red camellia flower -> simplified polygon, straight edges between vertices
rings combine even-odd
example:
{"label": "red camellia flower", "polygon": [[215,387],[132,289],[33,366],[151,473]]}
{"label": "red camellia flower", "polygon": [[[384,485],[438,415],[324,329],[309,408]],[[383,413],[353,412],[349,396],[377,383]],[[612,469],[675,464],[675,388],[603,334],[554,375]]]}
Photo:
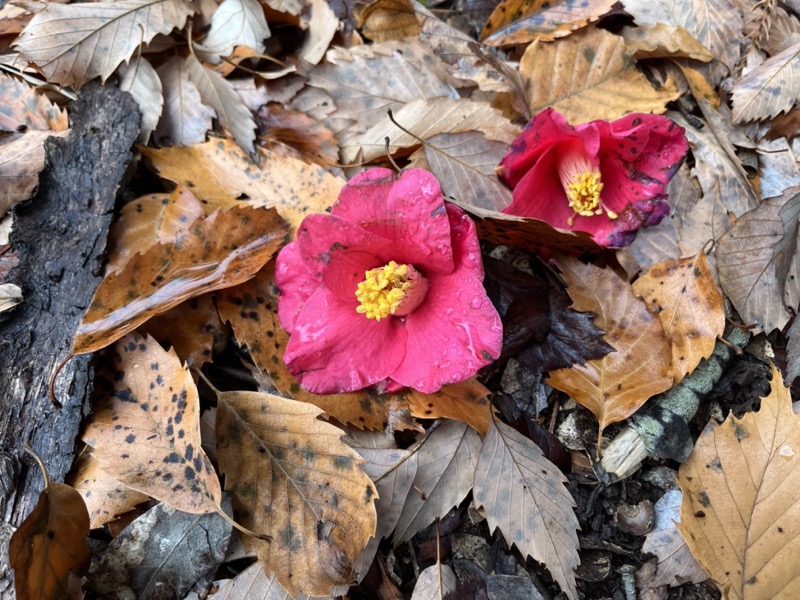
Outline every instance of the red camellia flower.
{"label": "red camellia flower", "polygon": [[664,189],[685,158],[688,148],[683,129],[663,115],[630,114],[612,122],[599,120],[576,126],[569,125],[561,114],[552,109],[546,109],[535,116],[516,139],[498,167],[498,175],[513,189],[512,203],[502,212],[542,220],[556,228],[588,232],[599,245],[617,247],[630,244],[639,228],[658,224],[669,211]]}
{"label": "red camellia flower", "polygon": [[297,233],[297,240],[284,247],[277,258],[276,281],[281,293],[278,310],[281,323],[291,336],[283,360],[305,388],[316,393],[336,393],[355,390],[376,384],[382,391],[394,391],[407,386],[428,393],[438,390],[442,385],[462,381],[499,356],[502,342],[502,324],[482,285],[483,267],[474,223],[457,206],[444,203],[440,185],[432,174],[420,169],[405,170],[398,178],[388,169],[370,169],[350,179],[330,213],[306,216]]}

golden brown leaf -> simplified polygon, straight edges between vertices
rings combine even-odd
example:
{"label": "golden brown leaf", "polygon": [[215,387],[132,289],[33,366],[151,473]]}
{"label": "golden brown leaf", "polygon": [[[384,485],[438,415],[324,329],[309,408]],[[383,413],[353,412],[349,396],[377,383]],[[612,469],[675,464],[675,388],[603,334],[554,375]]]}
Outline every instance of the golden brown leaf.
{"label": "golden brown leaf", "polygon": [[426,419],[448,418],[458,420],[468,424],[482,435],[486,435],[492,415],[493,408],[489,400],[490,391],[473,377],[458,384],[447,385],[437,392],[426,394],[411,389],[405,396],[409,401],[411,413],[414,417]]}
{"label": "golden brown leaf", "polygon": [[324,167],[335,165],[339,162],[338,143],[332,132],[321,124],[304,113],[288,110],[277,104],[270,104],[262,106],[255,117],[259,130],[259,143],[265,144],[271,151],[280,152],[281,145],[286,145],[300,154],[299,158],[310,160]]}
{"label": "golden brown leaf", "polygon": [[163,313],[187,299],[203,293],[236,285],[252,277],[272,256],[286,240],[288,228],[275,211],[237,207],[224,212],[217,212],[193,224],[186,238],[175,244],[153,246],[143,254],[134,255],[119,273],[111,273],[101,282],[76,334],[71,351],[73,355],[92,352],[109,345],[153,316]]}
{"label": "golden brown leaf", "polygon": [[671,26],[663,23],[652,25],[646,25],[638,27],[623,27],[622,34],[626,43],[626,50],[636,58],[689,58],[705,62],[713,61],[714,55],[684,28]]}
{"label": "golden brown leaf", "polygon": [[48,99],[46,95],[37,93],[33,87],[19,80],[4,73],[0,73],[0,95],[5,101],[0,108],[0,131],[17,132],[25,129],[62,131],[68,128],[67,114]]}
{"label": "golden brown leaf", "polygon": [[341,440],[343,431],[319,419],[320,409],[309,404],[258,392],[229,392],[218,394],[217,427],[219,464],[225,479],[226,488],[233,496],[236,515],[246,527],[272,536],[272,542],[249,539],[266,571],[273,573],[290,594],[325,595],[351,583],[352,569],[359,555],[376,529],[375,486],[359,466],[364,460]]}
{"label": "golden brown leaf", "polygon": [[557,261],[568,286],[567,290],[576,310],[596,313],[594,324],[606,332],[603,339],[617,350],[599,359],[589,361],[585,364],[552,372],[548,381],[551,386],[565,392],[594,413],[598,420],[600,428],[598,442],[606,425],[623,420],[632,414],[649,398],[672,387],[673,378],[667,375],[671,360],[670,344],[659,321],[649,313],[644,303],[635,297],[630,286],[614,274],[609,268],[603,269],[570,258]]}
{"label": "golden brown leaf", "polygon": [[221,319],[230,323],[237,341],[248,348],[255,363],[262,372],[268,373],[277,392],[282,396],[313,404],[341,423],[374,430],[382,430],[387,427],[393,430],[418,428],[410,413],[408,400],[399,396],[373,393],[364,390],[350,393],[319,395],[308,392],[301,387],[284,363],[283,358],[289,336],[279,323],[277,312],[277,293],[274,283],[274,260],[250,281],[219,293],[217,304]]}
{"label": "golden brown leaf", "polygon": [[[74,597],[75,578],[81,576],[89,566],[90,554],[86,541],[89,533],[89,516],[82,497],[76,490],[65,484],[49,481],[45,471],[45,488],[40,494],[36,506],[11,537],[8,549],[9,564],[14,570],[16,597],[20,600],[42,600]],[[76,588],[80,589],[79,579]]]}
{"label": "golden brown leaf", "polygon": [[563,113],[569,123],[576,124],[598,119],[614,119],[634,111],[664,113],[666,103],[677,98],[680,94],[671,79],[661,90],[656,90],[632,64],[632,59],[625,51],[625,41],[621,38],[601,29],[589,28],[552,44],[535,42],[528,47],[520,62],[520,72],[529,78],[528,103],[533,114],[549,106]]}
{"label": "golden brown leaf", "polygon": [[98,76],[104,81],[112,74],[119,64],[129,59],[140,44],[147,44],[159,33],[166,34],[175,28],[181,28],[196,8],[184,0],[120,0],[115,2],[92,2],[69,4],[50,3],[32,19],[14,44],[22,59],[35,63],[44,73],[48,81],[66,85],[81,85]]}
{"label": "golden brown leaf", "polygon": [[666,335],[671,340],[672,354],[672,366],[670,372],[678,383],[698,366],[701,360],[710,356],[714,349],[717,336],[723,335],[725,323],[724,301],[711,272],[705,253],[701,251],[693,257],[672,260],[653,265],[632,286],[635,294],[646,302],[649,311],[658,316]]}
{"label": "golden brown leaf", "polygon": [[357,8],[358,26],[362,34],[368,39],[377,43],[393,40],[399,40],[411,37],[416,38],[423,29],[416,15],[414,7],[409,0],[378,0],[365,6]]}
{"label": "golden brown leaf", "polygon": [[687,462],[680,468],[678,481],[683,493],[679,528],[693,554],[729,599],[763,598],[791,600],[800,596],[800,563],[796,560],[800,531],[797,526],[800,516],[800,497],[797,493],[800,474],[800,417],[793,412],[791,396],[777,369],[772,366],[772,392],[761,401],[761,409],[738,419],[731,414],[721,425],[709,424],[704,430]]}
{"label": "golden brown leaf", "polygon": [[221,491],[217,475],[201,447],[199,423],[199,396],[188,368],[182,366],[174,351],[165,352],[155,340],[132,333],[121,340],[114,346],[112,354],[113,392],[95,402],[92,417],[83,436],[84,442],[93,448],[93,453],[104,471],[126,485],[183,511],[196,514],[220,511]]}
{"label": "golden brown leaf", "polygon": [[124,206],[119,217],[114,223],[110,232],[107,268],[107,272],[118,272],[123,268],[132,255],[144,252],[156,244],[173,244],[187,236],[190,225],[204,213],[203,207],[189,190],[184,185],[178,185],[171,194],[152,194],[138,198]]}
{"label": "golden brown leaf", "polygon": [[489,46],[499,46],[528,43],[534,40],[549,41],[565,36],[597,20],[611,9],[616,0],[590,0],[580,3],[569,0],[504,0],[495,9],[481,32],[481,39]]}
{"label": "golden brown leaf", "polygon": [[288,221],[294,231],[307,213],[323,212],[335,202],[345,181],[322,169],[291,157],[283,157],[262,149],[257,150],[261,166],[255,165],[235,143],[229,140],[216,139],[205,143],[185,148],[142,149],[162,177],[184,184],[202,201],[225,207],[244,204],[256,207],[275,207],[284,219]]}
{"label": "golden brown leaf", "polygon": [[86,505],[89,515],[89,528],[94,529],[114,520],[120,515],[132,509],[138,504],[148,500],[149,496],[126,486],[103,471],[95,457],[89,452],[84,452],[75,462],[73,466],[74,473],[69,477],[69,481],[82,497]]}

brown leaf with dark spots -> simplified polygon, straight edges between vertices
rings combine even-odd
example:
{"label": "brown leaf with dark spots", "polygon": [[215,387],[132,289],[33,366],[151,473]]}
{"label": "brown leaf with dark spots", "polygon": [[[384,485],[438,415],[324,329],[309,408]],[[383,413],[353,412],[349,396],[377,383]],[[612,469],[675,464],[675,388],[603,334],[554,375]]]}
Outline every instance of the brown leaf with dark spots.
{"label": "brown leaf with dark spots", "polygon": [[34,88],[26,83],[4,73],[0,73],[0,95],[5,101],[0,108],[0,131],[19,132],[29,129],[38,130],[50,130],[59,131],[68,129],[68,121],[66,112],[50,101],[46,95],[37,93]]}
{"label": "brown leaf with dark spots", "polygon": [[606,426],[629,417],[650,397],[672,387],[673,379],[668,373],[671,361],[670,344],[658,319],[649,313],[644,303],[635,296],[630,286],[608,268],[603,269],[585,264],[574,258],[558,260],[559,267],[568,285],[567,289],[576,309],[595,312],[595,325],[606,331],[604,338],[615,350],[602,358],[551,373],[548,384],[566,393],[593,412],[599,422],[598,443]]}
{"label": "brown leaf with dark spots", "polygon": [[336,165],[339,161],[338,143],[332,132],[318,121],[311,118],[304,113],[288,110],[277,104],[269,104],[263,106],[255,116],[259,143],[267,145],[276,152],[283,145],[287,146],[303,157],[325,167]]}
{"label": "brown leaf with dark spots", "polygon": [[218,293],[217,305],[221,319],[230,323],[238,343],[247,347],[258,369],[269,375],[276,392],[282,396],[313,404],[341,423],[372,430],[382,430],[387,426],[394,430],[418,428],[410,412],[408,400],[397,395],[382,395],[365,390],[339,394],[313,394],[301,388],[295,377],[288,370],[283,359],[289,336],[281,326],[277,314],[278,293],[274,283],[274,260],[250,281]]}
{"label": "brown leaf with dark spots", "polygon": [[182,366],[174,351],[165,352],[154,339],[133,333],[119,341],[113,348],[111,368],[114,382],[113,392],[95,402],[92,417],[82,438],[91,448],[103,470],[126,485],[183,511],[195,514],[220,512],[221,490],[217,475],[201,447],[199,423],[199,399],[197,390],[188,368]]}
{"label": "brown leaf with dark spots", "polygon": [[153,316],[164,312],[190,298],[210,291],[234,286],[252,277],[273,255],[288,238],[288,227],[274,209],[267,210],[237,207],[224,212],[216,212],[192,225],[187,237],[174,245],[157,245],[129,260],[122,271],[107,275],[99,286],[73,341],[72,355],[92,352],[109,345]]}
{"label": "brown leaf with dark spots", "polygon": [[426,394],[413,389],[403,396],[409,401],[411,413],[414,417],[425,419],[450,418],[467,423],[479,433],[485,435],[492,417],[493,408],[489,399],[490,391],[473,377],[457,384],[446,385],[437,392]]}
{"label": "brown leaf with dark spots", "polygon": [[8,548],[9,564],[14,569],[15,591],[18,600],[36,600],[73,598],[80,589],[80,577],[89,568],[90,554],[86,541],[89,533],[89,516],[82,497],[76,490],[65,484],[50,481],[45,471],[45,486],[34,509],[11,537]]}

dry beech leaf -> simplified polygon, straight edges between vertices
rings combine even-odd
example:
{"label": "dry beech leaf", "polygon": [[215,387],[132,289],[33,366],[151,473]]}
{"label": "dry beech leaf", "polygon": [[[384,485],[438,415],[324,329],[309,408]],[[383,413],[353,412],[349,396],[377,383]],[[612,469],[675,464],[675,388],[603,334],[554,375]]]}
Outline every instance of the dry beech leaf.
{"label": "dry beech leaf", "polygon": [[217,592],[210,596],[208,600],[292,600],[285,590],[277,580],[274,574],[267,576],[260,562],[255,562],[232,579],[228,580],[220,586]]}
{"label": "dry beech leaf", "polygon": [[218,512],[221,499],[220,484],[213,467],[201,448],[199,421],[199,399],[197,390],[188,368],[183,366],[174,351],[165,352],[154,339],[133,333],[118,341],[111,353],[114,388],[111,393],[95,401],[92,416],[83,435],[83,441],[93,448],[93,454],[104,471],[124,484],[182,511],[195,514]]}
{"label": "dry beech leaf", "polygon": [[694,558],[675,524],[680,523],[680,508],[682,501],[682,494],[677,488],[666,492],[655,504],[655,519],[652,530],[648,532],[641,552],[655,555],[658,561],[656,574],[654,579],[648,583],[648,587],[658,587],[663,585],[676,586],[689,582],[696,583],[701,583],[707,580],[708,576]]}
{"label": "dry beech leaf", "polygon": [[418,145],[419,139],[426,140],[432,136],[445,133],[461,133],[475,130],[483,132],[487,138],[504,142],[509,145],[519,133],[519,129],[498,111],[485,102],[477,102],[468,98],[458,99],[442,97],[430,99],[420,99],[409,102],[394,112],[394,121],[411,133],[406,133],[393,123],[391,118],[386,114],[364,133],[354,135],[340,134],[340,141],[342,160],[346,163],[352,162],[358,158],[364,161],[372,161],[386,154],[386,138],[389,137],[389,152],[394,153],[401,149]]}
{"label": "dry beech leaf", "polygon": [[185,301],[166,312],[150,319],[139,328],[140,333],[152,335],[163,347],[173,348],[179,357],[191,367],[200,367],[205,363],[211,361],[214,347],[224,346],[227,337],[213,300],[213,292],[197,296]]}
{"label": "dry beech leaf", "polygon": [[524,556],[530,556],[547,567],[566,595],[573,599],[578,597],[574,569],[579,563],[577,530],[580,526],[574,511],[575,502],[565,486],[567,479],[552,462],[547,459],[535,443],[505,424],[492,420],[474,473],[475,483],[474,496],[476,505],[484,507],[490,531],[499,529],[509,545],[515,545]]}
{"label": "dry beech leaf", "polygon": [[409,0],[378,0],[367,5],[357,7],[356,13],[358,20],[358,29],[366,38],[376,43],[407,38],[417,38],[422,31],[422,27],[416,15],[415,8]]}
{"label": "dry beech leaf", "polygon": [[69,4],[48,3],[42,11],[36,14],[14,44],[22,59],[32,62],[42,70],[49,82],[80,86],[99,75],[104,82],[123,61],[127,61],[141,44],[147,44],[158,34],[168,34],[175,28],[180,29],[195,9],[192,3],[181,0],[118,0],[113,2],[93,2]]}
{"label": "dry beech leaf", "polygon": [[157,125],[163,111],[164,99],[162,91],[162,83],[156,71],[147,59],[140,56],[130,64],[120,66],[119,73],[121,78],[119,86],[122,90],[130,93],[138,105],[142,116],[139,135],[138,139],[139,143],[146,144]]}
{"label": "dry beech leaf", "polygon": [[308,0],[309,17],[305,11],[301,17],[301,28],[305,29],[305,39],[298,53],[298,58],[311,64],[319,64],[337,31],[341,28],[341,24],[335,12],[327,0]]}
{"label": "dry beech leaf", "polygon": [[45,154],[44,145],[45,140],[50,136],[65,137],[69,131],[44,131],[32,130],[0,146],[0,217],[17,203],[30,199],[38,185],[38,176],[44,165]]}
{"label": "dry beech leaf", "polygon": [[590,0],[578,3],[571,0],[505,0],[498,4],[481,32],[481,41],[490,46],[499,46],[528,43],[534,40],[549,41],[569,35],[573,32],[597,20],[611,9],[616,0]]}
{"label": "dry beech leaf", "polygon": [[399,396],[371,393],[365,390],[339,394],[313,394],[301,388],[295,377],[289,372],[283,359],[289,336],[279,323],[277,312],[278,293],[274,283],[274,260],[250,281],[218,293],[217,304],[221,319],[230,323],[238,343],[247,347],[257,367],[264,373],[268,373],[272,384],[279,395],[315,405],[340,423],[373,430],[382,430],[387,427],[392,431],[417,428],[411,415],[408,400]]}
{"label": "dry beech leaf", "polygon": [[433,565],[423,570],[419,575],[412,591],[411,600],[444,600],[446,596],[455,592],[457,588],[458,584],[455,574],[450,566],[442,564],[437,557],[437,562]]}
{"label": "dry beech leaf", "polygon": [[714,59],[714,55],[683,27],[670,26],[664,23],[659,23],[654,25],[645,25],[637,27],[624,27],[621,32],[626,44],[626,50],[637,59],[664,58],[688,58],[704,62],[708,62]]}
{"label": "dry beech leaf", "polygon": [[574,310],[596,313],[594,324],[606,333],[603,339],[617,350],[599,359],[590,360],[585,364],[551,372],[548,384],[564,392],[593,412],[599,422],[598,443],[605,427],[629,417],[649,398],[670,388],[674,380],[668,374],[671,358],[670,344],[658,319],[649,313],[644,303],[635,296],[630,286],[608,268],[603,269],[583,263],[572,257],[558,260]]}
{"label": "dry beech leaf", "polygon": [[197,88],[203,103],[213,108],[220,123],[239,145],[243,149],[250,155],[254,155],[255,122],[251,113],[227,80],[213,70],[202,65],[196,57],[191,55],[186,58],[186,73],[188,78]]}
{"label": "dry beech leaf", "polygon": [[82,497],[76,490],[66,484],[50,481],[42,463],[36,457],[43,472],[45,485],[33,510],[11,536],[8,548],[9,565],[14,571],[14,583],[17,599],[22,600],[35,600],[80,597],[80,578],[89,567],[90,553],[86,540],[89,534],[89,516]]}
{"label": "dry beech leaf", "polygon": [[279,152],[282,145],[288,146],[299,154],[298,158],[310,160],[324,167],[339,164],[338,142],[331,131],[319,122],[300,112],[287,110],[278,104],[263,104],[256,114],[256,121],[259,131],[259,143],[266,145],[272,151]]}
{"label": "dry beech leaf", "polygon": [[[668,2],[654,2],[650,0],[621,0],[626,13],[633,15],[636,25],[656,25],[660,23],[675,27],[682,27],[711,52],[716,60],[710,66],[713,73],[720,73],[713,78],[715,85],[721,76],[733,68],[740,55],[739,44],[737,40],[741,40],[743,24],[741,10],[735,0],[672,0]],[[716,61],[722,62],[722,68],[715,67]]]}
{"label": "dry beech leaf", "polygon": [[490,391],[473,377],[458,384],[446,385],[437,392],[430,394],[425,394],[416,390],[411,390],[403,396],[409,401],[411,414],[415,417],[425,419],[449,418],[467,423],[482,435],[486,435],[492,415],[492,406],[489,400]]}
{"label": "dry beech leaf", "polygon": [[632,59],[625,51],[625,39],[600,29],[590,28],[552,44],[535,42],[528,47],[520,62],[520,72],[528,78],[528,105],[533,114],[549,106],[561,112],[570,123],[576,124],[599,119],[615,119],[633,111],[663,113],[666,103],[677,98],[680,94],[671,79],[661,90],[656,90],[632,64]]}
{"label": "dry beech leaf", "polygon": [[784,293],[792,260],[797,251],[798,218],[800,214],[800,187],[787,188],[782,196],[765,200],[756,208],[740,217],[733,226],[719,241],[716,252],[718,272],[722,289],[746,323],[755,324],[767,333],[784,327],[791,316],[784,303]]}
{"label": "dry beech leaf", "polygon": [[120,515],[132,509],[138,504],[149,500],[149,496],[126,486],[103,471],[95,457],[89,452],[84,452],[75,462],[73,466],[73,474],[69,477],[69,481],[72,485],[82,496],[89,514],[89,527],[94,529],[114,520]]}
{"label": "dry beech leaf", "polygon": [[704,430],[687,462],[680,468],[678,481],[683,493],[679,529],[696,559],[715,581],[727,599],[764,598],[789,600],[800,596],[800,562],[796,561],[799,529],[796,524],[800,518],[800,498],[796,493],[800,471],[800,417],[793,412],[791,394],[785,386],[778,370],[772,366],[772,392],[761,400],[761,409],[738,419],[731,414],[721,425],[709,424]]}
{"label": "dry beech leaf", "polygon": [[187,148],[141,149],[143,153],[164,178],[186,185],[202,201],[217,206],[249,205],[256,207],[275,207],[284,219],[288,220],[293,232],[307,214],[323,212],[337,201],[339,192],[346,182],[321,168],[295,158],[282,156],[261,149],[257,150],[260,165],[255,165],[236,144],[229,140],[217,139]]}
{"label": "dry beech leaf", "polygon": [[162,313],[188,299],[203,293],[236,285],[251,278],[286,241],[288,228],[275,211],[241,207],[222,212],[217,211],[208,217],[195,222],[186,237],[173,244],[160,244],[132,257],[121,271],[107,275],[100,284],[74,338],[71,353],[76,355],[95,351],[110,344],[154,316]]}
{"label": "dry beech leaf", "polygon": [[0,131],[15,132],[27,129],[63,131],[68,128],[67,113],[49,100],[46,95],[37,93],[33,87],[19,80],[4,73],[0,72],[0,98],[7,99],[0,107]]}
{"label": "dry beech leaf", "polygon": [[178,146],[191,146],[205,141],[206,133],[212,126],[212,120],[215,115],[214,111],[203,103],[196,85],[188,79],[186,62],[182,57],[174,56],[156,70],[162,83],[164,100],[163,115],[159,121],[155,131],[154,138],[158,144],[170,144]]}
{"label": "dry beech leaf", "polygon": [[695,369],[702,359],[707,358],[713,353],[717,336],[723,335],[725,324],[725,314],[724,301],[711,272],[705,252],[701,251],[693,257],[662,262],[650,267],[632,286],[635,294],[644,300],[649,311],[657,316],[667,337],[671,340],[672,354],[671,374],[675,377],[675,383],[680,383],[684,377]]}
{"label": "dry beech leaf", "polygon": [[735,123],[765,119],[789,110],[800,97],[800,43],[797,43],[774,55],[736,82],[732,89],[733,109],[732,116]]}
{"label": "dry beech leaf", "polygon": [[447,67],[431,55],[430,51],[418,41],[394,41],[368,46],[357,46],[348,50],[338,48],[327,52],[327,60],[318,66],[301,68],[301,73],[309,79],[308,85],[326,90],[334,99],[336,109],[329,117],[353,121],[347,128],[348,132],[361,133],[386,116],[388,109],[396,111],[412,100],[441,97],[458,98],[458,91],[447,82]]}
{"label": "dry beech leaf", "polygon": [[246,543],[255,549],[266,571],[273,573],[290,594],[325,595],[351,583],[352,568],[376,527],[375,486],[359,466],[363,462],[359,455],[341,440],[342,430],[318,419],[322,411],[313,405],[257,392],[218,392],[219,403],[217,413],[218,458],[221,471],[225,476],[226,489],[232,493],[237,518],[247,527],[272,536],[272,542],[247,538]]}
{"label": "dry beech leaf", "polygon": [[[488,139],[481,131],[469,131],[461,133],[448,133],[436,135],[427,138],[426,143],[419,152],[424,153],[428,168],[440,182],[445,197],[457,199],[463,205],[474,206],[489,210],[501,210],[511,203],[511,192],[496,176],[495,169],[508,150],[508,143]],[[416,153],[409,158],[414,161]]]}
{"label": "dry beech leaf", "polygon": [[266,20],[262,6],[257,0],[224,0],[213,13],[210,22],[210,28],[202,43],[194,45],[195,52],[199,54],[207,61],[213,64],[221,62],[221,57],[230,55],[236,46],[247,46],[253,49],[257,55],[263,53],[264,47],[263,41],[271,35]]}
{"label": "dry beech leaf", "polygon": [[114,222],[110,233],[107,266],[107,272],[120,272],[132,256],[144,252],[157,244],[172,244],[185,238],[192,223],[204,214],[203,207],[190,191],[184,185],[178,185],[171,194],[152,194],[141,197],[124,205],[118,219]]}
{"label": "dry beech leaf", "polygon": [[396,527],[393,539],[395,547],[410,539],[438,518],[443,518],[451,509],[462,501],[472,488],[472,479],[480,450],[481,442],[479,435],[466,424],[455,421],[442,421],[438,427],[429,434],[417,451],[417,470],[412,488],[408,494]]}

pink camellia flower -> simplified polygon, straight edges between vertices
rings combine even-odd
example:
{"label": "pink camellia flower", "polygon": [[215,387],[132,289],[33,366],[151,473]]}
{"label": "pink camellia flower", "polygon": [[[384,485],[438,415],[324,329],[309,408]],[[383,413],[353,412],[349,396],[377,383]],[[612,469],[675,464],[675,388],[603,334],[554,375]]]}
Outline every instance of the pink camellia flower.
{"label": "pink camellia flower", "polygon": [[542,220],[556,228],[588,232],[599,245],[617,247],[630,244],[639,228],[658,224],[669,211],[664,189],[685,158],[689,147],[683,129],[663,115],[630,114],[611,122],[599,120],[576,126],[569,125],[561,114],[550,108],[536,114],[516,139],[498,167],[498,174],[513,191],[512,203],[501,212]]}
{"label": "pink camellia flower", "polygon": [[276,281],[281,293],[278,309],[280,321],[291,336],[283,359],[304,388],[316,393],[340,393],[375,385],[383,391],[395,391],[407,386],[429,394],[445,384],[462,381],[499,356],[502,343],[502,324],[482,285],[484,272],[475,226],[459,207],[444,203],[440,185],[432,174],[420,169],[406,170],[398,177],[388,169],[370,169],[350,179],[330,213],[307,215],[297,232],[297,240],[284,247],[277,258]]}

